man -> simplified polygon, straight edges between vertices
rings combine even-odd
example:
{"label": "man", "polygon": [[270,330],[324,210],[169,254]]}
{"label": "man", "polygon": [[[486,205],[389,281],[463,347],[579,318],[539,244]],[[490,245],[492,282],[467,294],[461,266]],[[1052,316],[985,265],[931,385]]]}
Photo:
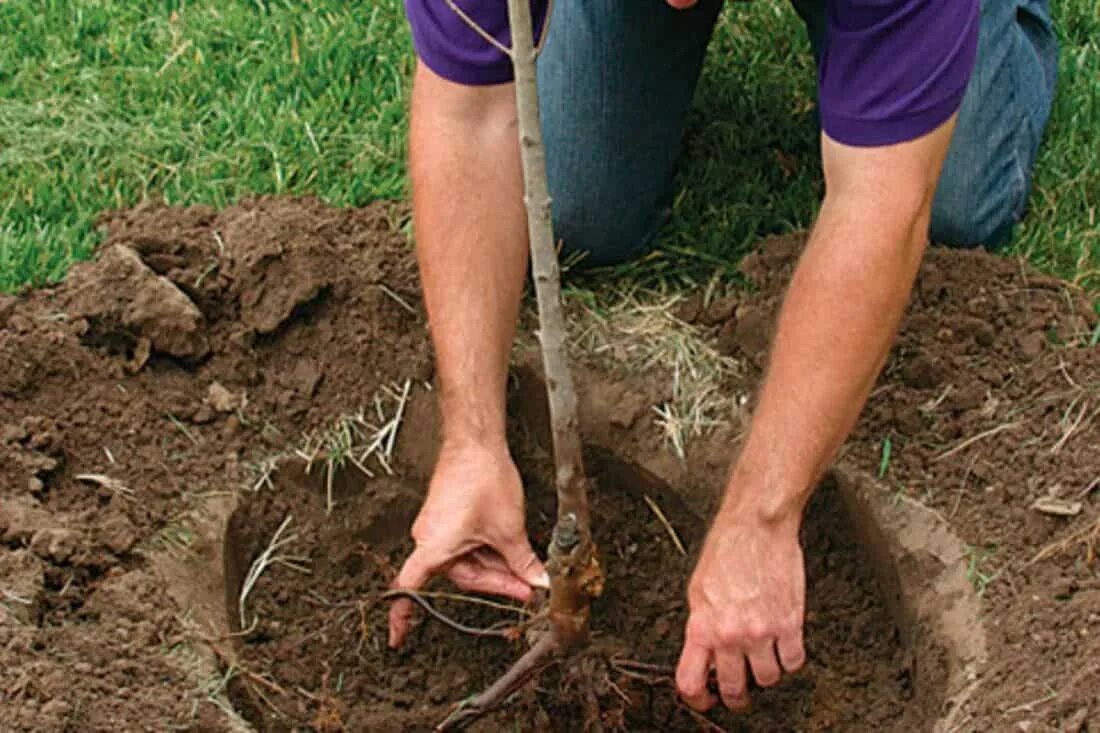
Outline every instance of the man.
{"label": "man", "polygon": [[[891,345],[929,238],[951,245],[1003,245],[1024,210],[1032,164],[1052,101],[1057,51],[1045,0],[936,0],[793,0],[807,28],[819,64],[819,100],[826,195],[782,308],[758,407],[687,590],[690,612],[676,681],[682,699],[701,712],[720,701],[708,692],[707,677],[714,670],[721,702],[733,710],[748,705],[748,680],[768,687],[803,664],[804,567],[798,536],[803,506],[857,419]],[[413,89],[410,158],[419,264],[437,359],[444,427],[442,448],[425,503],[412,529],[416,545],[394,584],[415,589],[439,573],[466,589],[527,599],[547,578],[526,537],[521,483],[506,446],[504,400],[507,365],[527,263],[526,226],[508,59],[460,21],[443,0],[405,0],[419,60]],[[567,0],[559,3],[539,66],[540,98],[557,237],[598,265],[638,256],[650,245],[669,197],[680,137],[720,2],[703,0]],[[460,0],[461,7],[499,40],[508,41],[505,0]],[[390,644],[398,646],[407,634],[411,607],[397,602],[390,612]]]}

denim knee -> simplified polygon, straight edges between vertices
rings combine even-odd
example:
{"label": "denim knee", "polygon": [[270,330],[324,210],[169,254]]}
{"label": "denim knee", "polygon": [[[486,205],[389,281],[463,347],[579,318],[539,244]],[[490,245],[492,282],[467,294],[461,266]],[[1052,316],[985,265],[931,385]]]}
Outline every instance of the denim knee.
{"label": "denim knee", "polygon": [[561,243],[563,261],[572,261],[579,267],[588,267],[614,265],[634,259],[645,253],[654,242],[657,231],[668,218],[667,207],[624,206],[622,201],[610,202],[599,195],[597,188],[574,187],[551,201],[555,239]]}
{"label": "denim knee", "polygon": [[[1003,247],[1010,242],[1017,222],[1022,218],[1028,192],[1027,180],[1021,175],[1016,175],[1007,186],[985,186],[975,190],[963,191],[950,179],[941,179],[940,186],[933,208],[930,229],[930,238],[933,243],[959,248],[972,248],[980,246],[993,250]],[[976,192],[982,197],[980,201],[975,199]]]}

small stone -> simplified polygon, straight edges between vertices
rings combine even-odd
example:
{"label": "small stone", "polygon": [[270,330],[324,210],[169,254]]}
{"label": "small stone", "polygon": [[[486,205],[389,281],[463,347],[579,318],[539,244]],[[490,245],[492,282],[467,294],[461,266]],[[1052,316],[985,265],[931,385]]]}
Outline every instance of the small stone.
{"label": "small stone", "polygon": [[41,493],[45,488],[44,482],[39,477],[31,477],[28,481],[28,489],[30,493],[35,494]]}
{"label": "small stone", "polygon": [[222,413],[226,413],[231,412],[236,409],[239,404],[238,398],[220,383],[215,381],[208,388],[206,399],[206,403],[215,410]]}
{"label": "small stone", "polygon": [[237,434],[241,428],[241,424],[236,415],[231,415],[227,418],[223,428],[223,435],[227,437],[231,437]]}
{"label": "small stone", "polygon": [[1083,506],[1082,502],[1078,501],[1060,499],[1052,497],[1045,497],[1039,499],[1034,502],[1031,508],[1041,513],[1054,516],[1069,517],[1074,517],[1081,513]]}

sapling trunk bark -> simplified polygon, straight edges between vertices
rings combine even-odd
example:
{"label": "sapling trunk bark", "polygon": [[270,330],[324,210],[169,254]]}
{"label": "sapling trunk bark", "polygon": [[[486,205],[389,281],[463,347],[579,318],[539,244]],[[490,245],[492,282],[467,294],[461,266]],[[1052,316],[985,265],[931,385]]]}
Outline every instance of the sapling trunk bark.
{"label": "sapling trunk bark", "polygon": [[462,727],[499,704],[542,667],[551,656],[587,641],[590,601],[602,591],[603,578],[590,532],[587,488],[577,414],[577,398],[567,356],[565,323],[560,296],[560,270],[554,243],[550,200],[540,122],[535,63],[538,51],[534,41],[530,0],[507,0],[512,48],[503,47],[449,0],[443,1],[485,39],[507,54],[513,63],[519,137],[532,271],[539,313],[539,335],[551,420],[558,512],[549,554],[548,570],[552,579],[549,604],[550,629],[503,676],[483,692],[456,709],[437,729],[448,730]]}
{"label": "sapling trunk bark", "polygon": [[551,581],[550,612],[553,632],[562,646],[571,646],[586,640],[590,599],[601,591],[602,578],[591,539],[586,479],[577,416],[577,400],[566,349],[566,331],[560,293],[560,269],[555,249],[537,90],[536,57],[529,0],[508,0],[509,23],[512,35],[511,58],[514,70],[517,113],[532,271],[539,314],[539,335],[550,410],[558,507],[557,522],[549,553]]}

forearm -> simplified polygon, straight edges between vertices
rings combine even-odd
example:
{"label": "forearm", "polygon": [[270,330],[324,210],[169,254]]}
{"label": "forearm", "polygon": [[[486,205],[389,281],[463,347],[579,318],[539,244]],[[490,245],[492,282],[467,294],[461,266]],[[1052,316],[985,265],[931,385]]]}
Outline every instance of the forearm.
{"label": "forearm", "polygon": [[809,495],[854,426],[890,350],[926,246],[933,196],[954,126],[953,118],[922,138],[883,148],[852,148],[823,138],[827,195],[809,243],[796,270],[780,314],[768,369],[752,425],[731,476],[722,509],[727,517],[751,514],[768,521],[796,525]]}
{"label": "forearm", "polygon": [[504,440],[504,398],[508,364],[527,262],[527,239],[513,95],[510,86],[470,88],[444,81],[421,65],[414,84],[410,133],[410,165],[418,262],[435,351],[445,442],[499,443]]}
{"label": "forearm", "polygon": [[768,370],[751,429],[733,473],[724,510],[738,512],[749,510],[768,519],[797,518],[811,491],[853,427],[888,354],[926,244],[927,214],[911,219],[879,219],[844,201],[826,201],[793,279],[780,315]]}

